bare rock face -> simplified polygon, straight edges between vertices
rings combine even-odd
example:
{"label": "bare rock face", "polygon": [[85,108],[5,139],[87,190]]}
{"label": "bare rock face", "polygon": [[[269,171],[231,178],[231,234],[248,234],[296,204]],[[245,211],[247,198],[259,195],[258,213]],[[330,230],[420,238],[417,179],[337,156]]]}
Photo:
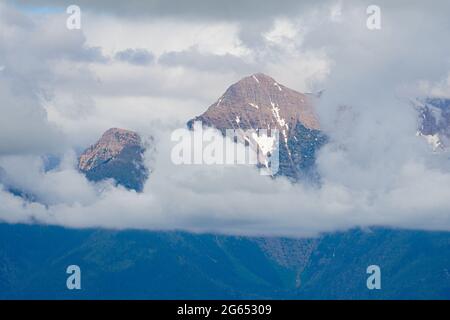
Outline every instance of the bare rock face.
{"label": "bare rock face", "polygon": [[314,168],[315,151],[325,142],[325,136],[321,133],[318,119],[313,104],[317,97],[301,93],[286,87],[267,75],[258,73],[242,79],[228,88],[224,94],[201,115],[188,122],[188,127],[192,128],[194,121],[201,121],[204,126],[213,127],[223,132],[228,129],[256,130],[261,129],[275,129],[279,130],[280,169],[277,173],[297,180]]}
{"label": "bare rock face", "polygon": [[148,171],[145,167],[143,161],[143,153],[145,150],[142,144],[141,137],[136,133],[125,129],[111,128],[104,133],[98,142],[91,146],[83,152],[79,159],[79,170],[85,173],[88,179],[95,181],[111,178],[128,189],[132,189],[141,192],[145,182],[148,177]]}
{"label": "bare rock face", "polygon": [[428,98],[422,101],[416,102],[416,106],[418,106],[420,114],[420,124],[418,134],[419,135],[424,137],[432,147],[434,151],[439,151],[448,150],[450,147],[450,99],[432,98]]}
{"label": "bare rock face", "polygon": [[219,129],[232,129],[236,128],[249,129],[278,129],[282,132],[289,134],[296,124],[300,123],[307,128],[317,130],[319,129],[319,123],[314,109],[312,105],[313,97],[298,92],[288,88],[280,84],[272,78],[262,73],[258,73],[244,78],[238,82],[229,87],[226,91],[215,103],[210,106],[206,112],[191,121],[201,121],[206,125],[213,126]]}

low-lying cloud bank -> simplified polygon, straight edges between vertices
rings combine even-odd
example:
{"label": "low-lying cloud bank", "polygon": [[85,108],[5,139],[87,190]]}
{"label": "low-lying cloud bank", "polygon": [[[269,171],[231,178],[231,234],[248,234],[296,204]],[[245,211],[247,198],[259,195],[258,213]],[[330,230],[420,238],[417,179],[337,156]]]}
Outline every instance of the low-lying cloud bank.
{"label": "low-lying cloud bank", "polygon": [[322,175],[323,182],[320,187],[293,184],[284,178],[272,179],[262,175],[252,166],[172,165],[170,155],[173,144],[168,138],[171,132],[152,130],[152,134],[157,136],[156,152],[146,155],[147,164],[155,169],[147,182],[143,193],[128,191],[109,182],[94,184],[89,182],[74,169],[75,159],[74,154],[68,154],[60,166],[48,172],[43,172],[42,165],[36,157],[17,157],[3,158],[0,164],[11,177],[11,183],[26,190],[35,196],[35,202],[26,201],[4,190],[0,192],[0,219],[9,222],[44,223],[75,227],[101,227],[118,229],[131,228],[155,230],[171,230],[178,229],[196,232],[213,232],[243,235],[313,236],[319,233],[358,227],[381,226],[450,231],[450,171],[436,165],[441,156],[431,154],[421,139],[414,137],[418,146],[423,146],[424,154],[400,161],[389,159],[382,163],[361,162],[365,166],[359,166],[351,160],[344,147],[331,144],[322,150],[318,160],[319,171]]}

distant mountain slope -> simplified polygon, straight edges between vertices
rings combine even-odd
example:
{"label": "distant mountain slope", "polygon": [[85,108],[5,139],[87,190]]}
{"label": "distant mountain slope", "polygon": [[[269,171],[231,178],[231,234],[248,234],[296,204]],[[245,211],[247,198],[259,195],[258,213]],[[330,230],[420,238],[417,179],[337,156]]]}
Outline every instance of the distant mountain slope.
{"label": "distant mountain slope", "polygon": [[201,121],[203,125],[216,128],[223,132],[228,129],[244,130],[275,129],[279,130],[279,147],[280,169],[278,174],[290,177],[295,180],[314,175],[314,165],[315,153],[326,141],[326,137],[320,130],[319,122],[313,105],[315,97],[297,92],[280,84],[272,78],[262,73],[258,73],[242,79],[228,88],[222,96],[201,115],[196,117],[188,122],[188,127],[192,128],[194,121]]}
{"label": "distant mountain slope", "polygon": [[83,152],[79,159],[79,170],[85,173],[87,178],[93,181],[97,181],[110,178],[114,179],[117,183],[122,185],[129,189],[138,191],[142,191],[145,182],[148,177],[148,171],[143,162],[143,154],[145,150],[142,144],[141,138],[137,133],[122,129],[113,128],[106,131],[102,136],[99,141]]}
{"label": "distant mountain slope", "polygon": [[[0,224],[0,298],[116,298],[130,299],[135,298],[171,299],[188,298],[239,298],[244,296],[258,298],[267,298],[278,294],[295,285],[295,271],[281,266],[265,255],[257,243],[250,239],[209,235],[195,235],[178,232],[153,232],[131,231],[116,232],[100,230],[72,230],[55,227],[12,225]],[[82,290],[78,292],[70,291],[65,288],[66,267],[71,264],[78,264],[82,270]]]}
{"label": "distant mountain slope", "polygon": [[[363,299],[450,299],[450,232],[434,232],[381,229],[377,228],[367,232],[356,230],[331,234],[323,238],[312,255],[303,275],[303,286],[299,296],[303,298],[314,299],[340,299],[344,298]],[[367,277],[366,268],[370,265],[378,265],[381,269],[381,290],[367,290],[366,283]]]}
{"label": "distant mountain slope", "polygon": [[[356,230],[328,235],[319,238],[306,240],[196,235],[179,232],[169,232],[78,230],[55,227],[0,224],[0,299],[25,298],[86,299],[215,299],[263,299],[267,298],[310,299],[432,299],[450,299],[450,233],[424,232],[377,229],[365,232]],[[68,291],[65,286],[67,277],[66,267],[73,264],[80,265],[82,272],[82,291]],[[372,264],[380,265],[382,274],[382,290],[369,291],[366,286],[366,267]]]}

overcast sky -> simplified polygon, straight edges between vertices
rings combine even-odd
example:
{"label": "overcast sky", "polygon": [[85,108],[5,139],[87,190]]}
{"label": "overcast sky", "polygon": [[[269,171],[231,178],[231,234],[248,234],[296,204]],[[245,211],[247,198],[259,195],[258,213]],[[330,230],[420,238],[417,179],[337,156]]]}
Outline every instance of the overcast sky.
{"label": "overcast sky", "polygon": [[[68,1],[37,0],[32,2],[15,0],[0,2],[0,174],[19,187],[39,195],[40,203],[27,204],[5,191],[0,191],[0,218],[10,222],[37,221],[71,226],[140,227],[151,229],[181,229],[242,234],[275,234],[301,236],[360,226],[378,225],[450,231],[450,175],[446,156],[432,154],[424,141],[416,137],[417,115],[404,99],[427,95],[450,97],[450,44],[448,40],[450,3],[446,1],[293,1],[76,1],[82,12],[80,30],[68,30],[66,26]],[[223,172],[221,168],[197,167],[172,167],[168,158],[170,132],[207,108],[234,82],[254,72],[264,72],[290,88],[303,92],[327,91],[318,108],[322,128],[332,139],[317,160],[325,184],[319,189],[262,178],[250,167]],[[154,155],[148,154],[147,161],[157,168],[140,195],[107,185],[91,184],[75,170],[76,153],[94,142],[110,127],[120,127],[159,137]],[[366,26],[368,4],[377,4],[381,10],[381,30],[369,30]],[[65,157],[61,166],[50,172],[43,173],[41,155],[56,154]],[[338,105],[353,107],[337,122]]]}

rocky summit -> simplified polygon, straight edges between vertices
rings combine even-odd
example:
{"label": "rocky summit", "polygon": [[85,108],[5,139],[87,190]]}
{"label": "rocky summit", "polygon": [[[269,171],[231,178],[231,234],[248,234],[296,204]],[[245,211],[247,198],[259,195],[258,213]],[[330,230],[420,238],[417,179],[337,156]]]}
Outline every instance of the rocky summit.
{"label": "rocky summit", "polygon": [[251,129],[278,129],[286,134],[290,133],[297,123],[302,123],[306,128],[319,130],[319,122],[313,106],[313,97],[295,91],[284,86],[265,74],[258,73],[242,79],[228,88],[224,94],[201,115],[193,120],[201,121],[207,125],[213,126],[219,129],[230,129],[234,128]]}
{"label": "rocky summit", "polygon": [[116,183],[124,186],[129,189],[135,190],[139,192],[142,191],[145,182],[148,177],[148,171],[143,162],[143,154],[145,150],[142,144],[141,137],[135,132],[123,129],[111,128],[105,132],[98,141],[83,152],[79,159],[78,169],[83,172],[89,180],[96,181],[107,179],[114,179]]}
{"label": "rocky summit", "polygon": [[450,146],[450,99],[438,98],[427,98],[416,101],[415,104],[418,108],[420,113],[420,124],[418,132],[418,135],[424,137],[432,147],[434,151],[442,151],[448,149]]}
{"label": "rocky summit", "polygon": [[277,129],[279,133],[279,175],[287,176],[295,180],[305,177],[315,177],[314,162],[316,151],[326,142],[326,137],[320,130],[319,121],[314,108],[314,101],[317,97],[295,91],[279,83],[271,77],[261,73],[257,73],[244,78],[229,87],[222,96],[201,115],[196,117],[188,122],[188,127],[192,128],[194,121],[201,121],[204,126],[213,127],[223,132],[228,129],[256,130],[263,129]]}

